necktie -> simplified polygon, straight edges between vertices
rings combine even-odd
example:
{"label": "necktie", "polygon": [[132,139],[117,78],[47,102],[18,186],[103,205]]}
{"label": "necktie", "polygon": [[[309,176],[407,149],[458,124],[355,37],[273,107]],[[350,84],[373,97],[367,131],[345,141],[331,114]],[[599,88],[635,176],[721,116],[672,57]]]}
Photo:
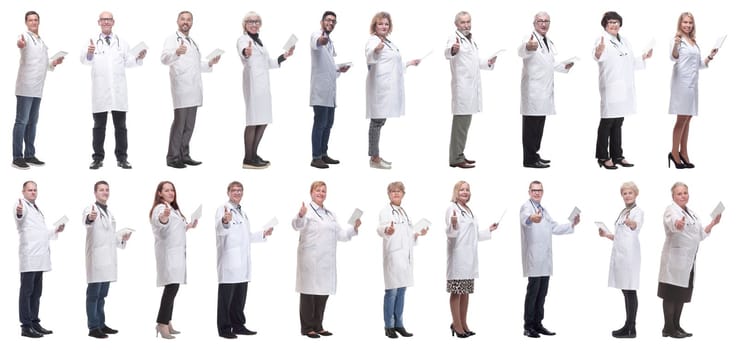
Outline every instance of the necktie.
{"label": "necktie", "polygon": [[107,45],[110,45],[110,37],[109,35],[105,37],[105,40]]}
{"label": "necktie", "polygon": [[236,206],[236,210],[238,211],[239,215],[242,215],[241,209],[241,205],[240,204]]}
{"label": "necktie", "polygon": [[544,35],[543,40],[543,41],[548,51],[550,51],[549,45],[548,44],[547,39]]}

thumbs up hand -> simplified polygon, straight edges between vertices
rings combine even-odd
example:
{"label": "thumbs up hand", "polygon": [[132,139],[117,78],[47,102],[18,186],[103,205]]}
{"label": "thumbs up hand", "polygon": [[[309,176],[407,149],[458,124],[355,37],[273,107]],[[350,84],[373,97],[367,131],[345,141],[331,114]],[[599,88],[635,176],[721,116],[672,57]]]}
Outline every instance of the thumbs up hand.
{"label": "thumbs up hand", "polygon": [[98,215],[97,211],[95,209],[95,205],[93,204],[91,208],[91,210],[87,217],[88,221],[92,222],[95,221]]}
{"label": "thumbs up hand", "polygon": [[17,46],[19,49],[23,49],[26,45],[25,39],[24,35],[20,35],[18,40],[17,42]]}
{"label": "thumbs up hand", "polygon": [[87,51],[87,55],[89,56],[93,54],[94,54],[95,50],[96,49],[95,44],[93,41],[93,39],[90,39]]}
{"label": "thumbs up hand", "polygon": [[454,210],[450,220],[451,222],[452,227],[454,230],[458,229],[458,219],[456,211]]}
{"label": "thumbs up hand", "polygon": [[180,56],[186,53],[187,51],[187,47],[188,46],[184,45],[184,41],[181,41],[179,46],[175,51],[176,55],[179,56]]}
{"label": "thumbs up hand", "polygon": [[536,223],[540,223],[542,219],[542,214],[540,209],[539,209],[533,214],[531,214],[529,218],[531,222]]}
{"label": "thumbs up hand", "polygon": [[384,41],[379,40],[381,41],[379,43],[374,49],[375,54],[378,54],[384,47],[385,46]]}
{"label": "thumbs up hand", "polygon": [[600,58],[605,49],[604,38],[602,35],[600,43],[598,45],[595,50],[595,56],[598,60]]}
{"label": "thumbs up hand", "polygon": [[318,38],[317,43],[320,46],[326,45],[329,41],[329,37],[327,36],[325,32],[323,32],[321,36]]}
{"label": "thumbs up hand", "polygon": [[387,235],[391,235],[394,234],[395,230],[394,226],[394,222],[391,222],[389,226],[385,228],[385,232]]}
{"label": "thumbs up hand", "polygon": [[16,213],[19,217],[20,216],[23,214],[23,206],[22,201],[20,198],[18,201],[18,205],[16,207]]}
{"label": "thumbs up hand", "polygon": [[527,41],[526,46],[526,50],[529,51],[536,51],[538,48],[538,43],[533,34],[531,34],[530,39]]}
{"label": "thumbs up hand", "polygon": [[168,203],[165,203],[165,208],[161,213],[159,216],[159,221],[163,224],[164,224],[168,223],[171,212],[171,208]]}
{"label": "thumbs up hand", "polygon": [[455,42],[452,46],[451,49],[451,53],[452,55],[456,55],[459,52],[460,48],[460,40],[457,36]]}
{"label": "thumbs up hand", "polygon": [[232,219],[232,215],[231,211],[226,207],[228,206],[224,206],[224,213],[222,219],[222,223],[225,224],[229,223]]}
{"label": "thumbs up hand", "polygon": [[680,231],[683,230],[686,224],[686,218],[685,216],[681,216],[683,217],[679,219],[675,222],[675,225],[676,229]]}
{"label": "thumbs up hand", "polygon": [[249,41],[248,45],[243,51],[243,55],[247,58],[251,57],[253,50],[252,45],[253,41]]}
{"label": "thumbs up hand", "polygon": [[302,204],[302,205],[300,209],[299,210],[298,215],[301,219],[306,214],[307,210],[305,205],[303,201]]}

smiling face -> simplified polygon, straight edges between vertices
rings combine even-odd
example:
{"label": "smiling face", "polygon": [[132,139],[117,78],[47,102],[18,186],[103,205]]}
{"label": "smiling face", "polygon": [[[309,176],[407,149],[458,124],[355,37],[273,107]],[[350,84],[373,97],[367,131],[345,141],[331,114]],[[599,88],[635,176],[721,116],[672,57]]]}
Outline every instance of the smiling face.
{"label": "smiling face", "polygon": [[99,16],[98,23],[101,29],[102,33],[108,35],[112,33],[112,26],[113,28],[115,22],[113,16],[113,14],[109,12],[102,12]]}
{"label": "smiling face", "polygon": [[672,197],[674,202],[683,209],[685,209],[687,204],[689,200],[689,195],[688,188],[684,185],[676,185],[672,190]]}
{"label": "smiling face", "polygon": [[404,198],[405,193],[402,189],[398,187],[391,188],[388,194],[391,204],[397,206],[401,206],[402,199]]}
{"label": "smiling face", "polygon": [[688,36],[693,32],[694,26],[694,20],[691,16],[687,15],[682,15],[680,20],[679,29],[680,32]]}
{"label": "smiling face", "polygon": [[529,193],[530,199],[535,201],[536,202],[540,202],[542,198],[543,194],[543,188],[542,184],[536,183],[532,183],[529,187]]}
{"label": "smiling face", "polygon": [[375,32],[377,36],[384,38],[389,34],[390,26],[390,24],[389,19],[385,18],[380,18],[375,25]]}
{"label": "smiling face", "polygon": [[465,204],[470,200],[471,194],[470,190],[470,186],[468,183],[465,183],[461,184],[457,192],[456,196],[457,202],[461,204]]}
{"label": "smiling face", "polygon": [[168,183],[165,183],[162,187],[162,188],[158,193],[159,198],[164,202],[170,204],[174,202],[176,198],[176,192],[172,184]]}
{"label": "smiling face", "polygon": [[463,14],[465,15],[460,15],[455,23],[457,30],[461,33],[466,36],[470,34],[471,28],[471,16],[468,14]]}
{"label": "smiling face", "polygon": [[324,201],[326,197],[326,186],[322,185],[314,188],[311,192],[311,200],[315,203],[322,207]]}
{"label": "smiling face", "polygon": [[105,184],[98,184],[95,189],[95,197],[96,201],[102,204],[106,204],[107,201],[109,197],[109,186]]}
{"label": "smiling face", "polygon": [[258,33],[260,29],[261,25],[261,18],[257,16],[248,16],[244,21],[244,25],[246,32],[247,32],[253,35]]}
{"label": "smiling face", "polygon": [[537,33],[542,36],[546,35],[549,29],[550,25],[550,19],[549,15],[545,14],[538,14],[540,15],[536,15],[534,22],[534,28]]}
{"label": "smiling face", "polygon": [[614,36],[617,36],[619,32],[621,25],[620,21],[615,19],[609,19],[606,24],[605,29],[608,33]]}
{"label": "smiling face", "polygon": [[321,28],[324,32],[329,33],[330,33],[334,30],[335,26],[337,23],[336,17],[332,15],[328,14],[321,21]]}
{"label": "smiling face", "polygon": [[179,14],[177,21],[178,28],[180,32],[186,35],[188,35],[189,31],[191,28],[193,23],[193,19],[192,14],[187,12],[184,12]]}
{"label": "smiling face", "polygon": [[28,31],[29,31],[35,34],[38,34],[39,21],[39,16],[36,14],[28,14],[30,15],[26,16],[25,23],[27,27]]}
{"label": "smiling face", "polygon": [[230,202],[235,204],[239,204],[242,199],[243,195],[243,187],[238,185],[232,185],[228,190],[228,197]]}
{"label": "smiling face", "polygon": [[630,206],[635,203],[635,202],[637,195],[633,189],[629,188],[625,188],[621,191],[621,195],[623,199],[626,206]]}

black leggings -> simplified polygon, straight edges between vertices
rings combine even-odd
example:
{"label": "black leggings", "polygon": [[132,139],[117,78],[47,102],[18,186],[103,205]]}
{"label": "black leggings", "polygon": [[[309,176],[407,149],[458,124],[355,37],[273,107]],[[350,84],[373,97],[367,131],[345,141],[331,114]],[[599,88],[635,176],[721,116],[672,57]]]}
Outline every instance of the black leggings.
{"label": "black leggings", "polygon": [[627,290],[623,289],[622,292],[624,296],[626,313],[626,321],[625,325],[631,327],[635,327],[636,316],[638,307],[638,301],[637,294],[636,290]]}
{"label": "black leggings", "polygon": [[157,323],[162,324],[169,324],[172,318],[173,308],[174,304],[174,300],[177,294],[179,287],[179,283],[175,283],[166,285],[163,290],[160,306],[157,318]]}

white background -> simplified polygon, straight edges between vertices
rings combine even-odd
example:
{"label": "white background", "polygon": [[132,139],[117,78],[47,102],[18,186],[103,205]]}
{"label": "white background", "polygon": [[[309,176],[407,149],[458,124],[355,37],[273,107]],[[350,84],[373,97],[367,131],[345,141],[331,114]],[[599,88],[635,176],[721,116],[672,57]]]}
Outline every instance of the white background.
{"label": "white background", "polygon": [[[723,344],[731,339],[737,307],[733,302],[736,284],[733,273],[735,171],[732,146],[735,66],[735,14],[718,1],[673,1],[666,3],[623,0],[616,3],[562,1],[523,1],[501,5],[487,1],[251,1],[243,5],[228,1],[41,1],[7,2],[0,16],[2,41],[0,100],[6,127],[0,142],[7,146],[0,197],[7,201],[6,214],[0,216],[0,280],[6,281],[0,289],[0,336],[10,348],[58,346],[128,348],[133,346],[306,347],[336,348],[359,347],[470,347],[581,347],[595,343],[604,348],[669,346],[690,347]],[[318,179],[328,182],[327,206],[344,222],[356,206],[365,211],[360,236],[338,248],[338,294],[329,298],[324,325],[336,336],[313,341],[299,335],[298,296],[294,291],[295,256],[298,234],[288,225],[303,200],[309,200],[309,184]],[[96,21],[102,10],[113,11],[116,21],[113,31],[132,45],[144,40],[151,48],[143,66],[128,70],[129,106],[129,158],[135,169],[127,171],[115,167],[113,128],[110,120],[104,168],[88,171],[91,151],[90,72],[79,61],[79,54],[99,31]],[[652,37],[658,42],[646,71],[636,72],[638,114],[627,118],[623,127],[625,156],[637,167],[612,171],[596,168],[594,149],[599,113],[596,63],[590,58],[593,44],[601,36],[601,15],[614,9],[624,17],[623,33],[639,52]],[[268,243],[253,246],[253,277],[247,302],[247,326],[260,334],[228,342],[217,337],[215,322],[216,288],[213,212],[226,200],[226,184],[234,179],[245,183],[244,205],[255,230],[274,215],[280,221]],[[659,256],[663,240],[662,213],[671,200],[669,188],[676,180],[690,184],[691,205],[707,224],[710,210],[722,199],[728,209],[721,223],[699,250],[694,302],[685,307],[681,325],[696,336],[683,340],[661,339],[661,301],[656,295]],[[205,96],[191,144],[193,157],[205,163],[200,167],[177,170],[164,166],[172,111],[167,68],[158,62],[164,39],[176,30],[176,13],[186,8],[194,13],[193,35],[204,55],[219,47],[227,52],[211,74],[203,75]],[[568,75],[556,74],[557,115],[548,118],[541,154],[554,161],[550,170],[522,169],[519,88],[521,61],[515,49],[530,34],[534,13],[546,9],[552,18],[550,37],[556,43],[561,60],[575,55],[582,58]],[[522,312],[526,281],[522,276],[517,212],[527,197],[527,184],[535,178],[542,181],[546,190],[542,205],[562,221],[575,205],[582,209],[582,221],[573,235],[554,238],[554,272],[546,305],[545,326],[559,333],[556,337],[535,340],[522,337]],[[435,51],[420,66],[409,68],[406,75],[406,116],[386,122],[380,146],[382,156],[395,164],[389,172],[367,167],[367,122],[364,118],[364,47],[372,14],[382,10],[392,13],[395,31],[391,36],[407,60]],[[407,291],[405,324],[416,337],[389,341],[383,336],[381,241],[375,233],[378,211],[387,203],[386,184],[396,180],[404,181],[408,190],[403,205],[413,219],[428,218],[434,225],[416,248],[416,285]],[[40,318],[55,334],[36,341],[19,337],[17,313],[17,237],[11,214],[25,180],[38,181],[39,205],[50,224],[65,213],[72,220],[52,248],[53,271],[45,275]],[[182,287],[176,301],[173,324],[184,333],[170,343],[152,338],[161,290],[155,287],[155,260],[147,216],[158,181],[171,180],[177,185],[179,202],[187,216],[201,203],[206,214],[197,229],[188,232],[188,284]],[[474,195],[470,205],[484,226],[506,214],[492,240],[479,245],[480,275],[470,304],[469,324],[479,335],[465,341],[449,338],[450,315],[445,287],[445,243],[443,217],[455,181],[469,180]],[[106,309],[108,324],[122,331],[104,343],[86,336],[83,208],[93,202],[93,183],[103,178],[111,183],[110,205],[120,225],[137,229],[127,249],[119,254],[119,281],[112,285]],[[459,10],[472,12],[474,37],[484,54],[506,49],[493,72],[483,72],[485,112],[474,116],[467,149],[468,158],[479,160],[476,170],[450,169],[447,164],[450,123],[450,73],[442,51]],[[243,15],[252,9],[263,15],[262,40],[275,58],[292,32],[300,39],[294,56],[271,72],[274,122],[267,130],[259,153],[274,164],[266,170],[242,170],[244,111],[241,83],[242,66],[235,49]],[[71,52],[66,61],[47,77],[36,144],[38,156],[48,165],[23,172],[10,167],[11,132],[15,109],[14,85],[18,56],[14,42],[25,29],[23,14],[32,8],[41,14],[40,32],[52,54],[60,50]],[[671,66],[668,57],[679,12],[693,11],[704,56],[717,37],[729,33],[726,44],[708,70],[701,71],[701,108],[691,127],[690,157],[698,168],[679,171],[663,167],[663,157],[670,149],[674,117],[667,115]],[[637,340],[614,340],[609,333],[624,322],[623,296],[618,290],[606,288],[611,242],[598,237],[593,221],[613,222],[621,208],[620,183],[633,179],[642,190],[637,202],[647,213],[641,237],[643,258]],[[333,35],[341,62],[350,60],[356,65],[339,80],[338,110],[328,153],[342,163],[325,171],[309,167],[312,111],[308,106],[310,58],[307,40],[327,8],[337,12],[339,22]]]}

